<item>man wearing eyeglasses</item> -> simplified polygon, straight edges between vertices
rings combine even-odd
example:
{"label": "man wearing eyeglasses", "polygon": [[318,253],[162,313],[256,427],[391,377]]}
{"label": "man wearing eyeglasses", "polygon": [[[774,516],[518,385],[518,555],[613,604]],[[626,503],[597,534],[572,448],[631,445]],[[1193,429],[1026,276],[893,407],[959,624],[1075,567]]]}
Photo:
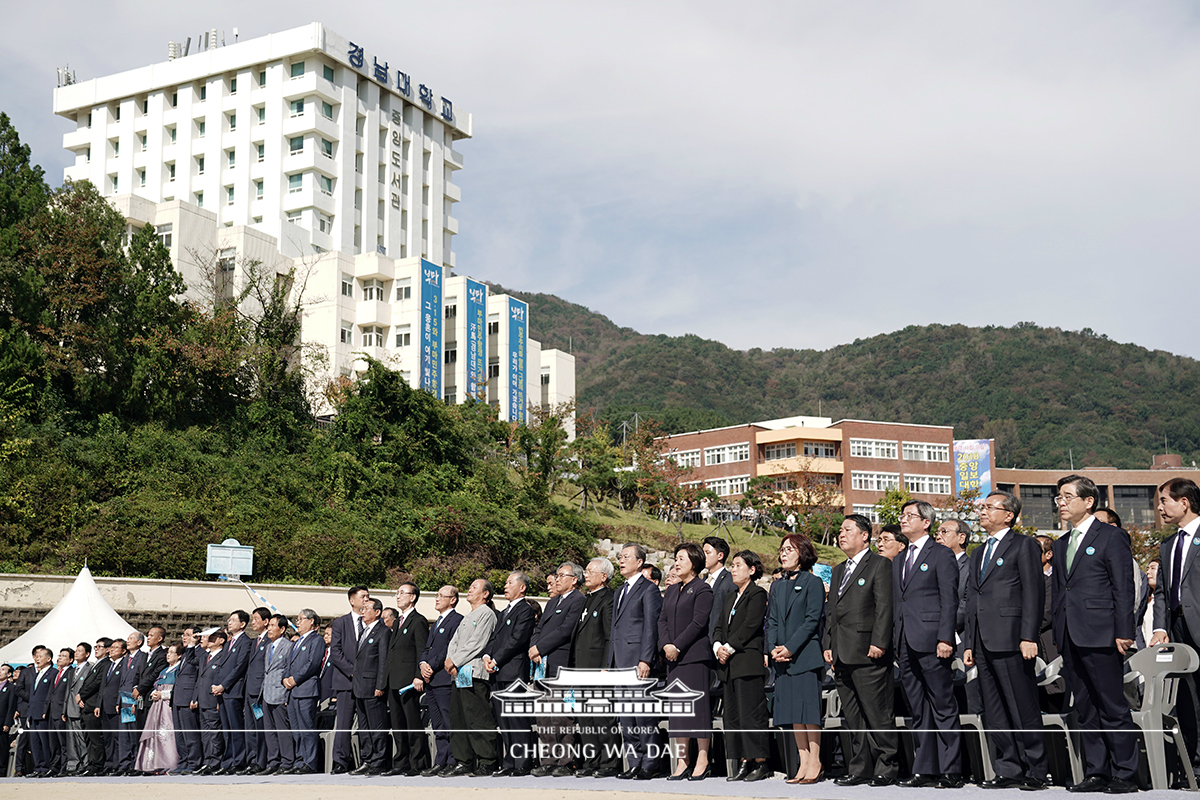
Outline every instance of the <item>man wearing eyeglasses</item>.
{"label": "man wearing eyeglasses", "polygon": [[[576,564],[567,561],[558,568],[555,580],[558,596],[548,601],[532,637],[528,656],[533,663],[543,665],[547,680],[556,677],[560,668],[569,664],[571,634],[584,606],[585,599],[577,589],[582,583],[583,568]],[[575,747],[574,720],[568,717],[543,717],[538,719],[541,765],[531,772],[536,777],[565,777],[575,774],[570,765]]]}
{"label": "man wearing eyeglasses", "polygon": [[428,750],[420,714],[419,697],[424,687],[419,668],[420,657],[426,646],[429,632],[429,621],[415,609],[420,593],[415,583],[406,582],[397,589],[395,596],[397,617],[392,627],[387,658],[387,683],[385,687],[390,725],[395,746],[390,769],[385,775],[415,777],[428,766]]}
{"label": "man wearing eyeglasses", "polygon": [[456,764],[450,744],[450,717],[452,677],[443,669],[449,643],[464,617],[455,610],[460,594],[455,586],[446,585],[439,590],[435,598],[435,606],[438,616],[430,631],[425,648],[421,655],[420,672],[426,688],[431,728],[435,735],[435,754],[433,766],[421,773],[425,777],[431,777],[452,770]]}
{"label": "man wearing eyeglasses", "polygon": [[[528,651],[534,627],[534,612],[526,598],[531,581],[524,571],[512,571],[507,578],[504,587],[504,594],[507,604],[500,614],[496,627],[486,648],[483,662],[497,689],[510,688],[516,680],[528,681],[530,677]],[[502,699],[492,696],[493,712],[496,717],[503,744],[500,768],[493,773],[493,777],[521,777],[531,772],[534,749],[530,718],[504,715]]]}
{"label": "man wearing eyeglasses", "polygon": [[1063,658],[1063,675],[1080,723],[1086,779],[1068,789],[1075,792],[1125,793],[1138,791],[1133,781],[1138,765],[1137,737],[1123,689],[1123,660],[1134,639],[1134,586],[1130,566],[1131,552],[1127,537],[1118,529],[1093,517],[1100,496],[1097,487],[1091,479],[1073,474],[1059,480],[1056,501],[1064,533],[1054,544],[1052,586],[1055,641]]}
{"label": "man wearing eyeglasses", "polygon": [[995,769],[998,777],[980,784],[984,788],[1020,788],[1037,791],[1046,787],[1047,763],[1034,663],[1038,649],[1037,640],[1044,607],[1044,579],[1040,566],[1040,546],[1028,537],[1010,529],[1021,511],[1021,501],[1008,491],[992,491],[980,507],[980,525],[988,535],[987,543],[976,549],[969,559],[963,663],[967,667],[978,665],[978,681],[988,733],[996,750]]}
{"label": "man wearing eyeglasses", "polygon": [[913,777],[901,782],[903,786],[957,788],[963,785],[961,774],[961,736],[951,668],[959,597],[959,570],[951,549],[935,542],[928,532],[936,515],[931,503],[915,500],[904,504],[900,518],[901,531],[910,542],[904,553],[893,560],[893,635],[901,679],[914,716],[914,746]]}

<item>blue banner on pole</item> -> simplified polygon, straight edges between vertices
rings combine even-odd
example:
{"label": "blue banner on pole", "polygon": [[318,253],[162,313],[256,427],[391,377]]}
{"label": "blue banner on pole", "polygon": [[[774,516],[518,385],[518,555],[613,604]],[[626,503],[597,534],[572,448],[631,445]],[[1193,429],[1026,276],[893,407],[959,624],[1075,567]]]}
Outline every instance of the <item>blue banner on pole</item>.
{"label": "blue banner on pole", "polygon": [[515,300],[509,300],[509,349],[508,360],[509,420],[524,423],[526,419],[527,335],[527,303]]}
{"label": "blue banner on pole", "polygon": [[486,378],[486,306],[487,290],[486,285],[467,278],[466,285],[466,334],[467,338],[466,397],[486,400],[483,389]]}
{"label": "blue banner on pole", "polygon": [[440,399],[442,388],[442,336],[443,332],[442,307],[443,272],[442,268],[422,258],[421,265],[421,285],[420,289],[421,317],[420,339],[421,343],[419,387],[432,393]]}
{"label": "blue banner on pole", "polygon": [[992,491],[992,459],[990,439],[979,439],[975,440],[957,440],[953,441],[955,494],[967,489],[978,489],[980,500]]}

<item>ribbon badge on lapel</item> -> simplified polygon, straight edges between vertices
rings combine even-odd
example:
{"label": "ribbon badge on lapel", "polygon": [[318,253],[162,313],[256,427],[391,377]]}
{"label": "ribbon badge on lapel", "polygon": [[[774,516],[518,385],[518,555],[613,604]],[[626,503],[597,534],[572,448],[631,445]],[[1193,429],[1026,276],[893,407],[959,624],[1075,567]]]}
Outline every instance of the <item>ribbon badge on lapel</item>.
{"label": "ribbon badge on lapel", "polygon": [[928,564],[923,562],[920,566],[920,570],[923,572],[927,572],[928,570]]}
{"label": "ribbon badge on lapel", "polygon": [[859,578],[856,583],[860,586],[864,586],[865,584],[865,578]]}
{"label": "ribbon badge on lapel", "polygon": [[1095,548],[1091,546],[1090,546],[1085,550],[1086,554],[1090,556],[1095,554]]}
{"label": "ribbon badge on lapel", "polygon": [[1003,558],[997,558],[996,563],[997,566],[1002,566],[1004,562]]}

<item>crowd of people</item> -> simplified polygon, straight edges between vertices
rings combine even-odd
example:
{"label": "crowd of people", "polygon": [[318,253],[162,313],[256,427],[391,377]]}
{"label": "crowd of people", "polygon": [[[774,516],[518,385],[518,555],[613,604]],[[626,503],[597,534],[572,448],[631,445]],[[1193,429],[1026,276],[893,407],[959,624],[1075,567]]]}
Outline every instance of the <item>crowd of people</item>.
{"label": "crowd of people", "polygon": [[[719,536],[679,545],[665,581],[640,544],[625,544],[616,559],[564,564],[546,578],[546,606],[531,599],[531,577],[519,570],[508,574],[499,611],[489,580],[472,581],[461,615],[458,588],[444,585],[435,595],[433,621],[417,611],[419,587],[403,583],[389,608],[362,585],[348,589],[349,611],[325,627],[312,609],[301,609],[292,621],[265,608],[231,613],[224,628],[184,630],[181,640],[167,643],[162,626],[116,640],[102,638],[54,653],[42,645],[18,676],[0,666],[1,749],[19,722],[18,772],[26,776],[143,774],[282,775],[320,772],[318,734],[329,728],[332,772],[360,775],[610,777],[629,780],[704,780],[713,774],[714,713],[718,710],[729,781],[759,781],[774,775],[771,728],[791,728],[797,750],[786,782],[807,785],[823,780],[824,689],[835,689],[848,738],[839,785],[960,788],[965,774],[960,712],[982,713],[994,754],[994,778],[979,781],[984,788],[1045,789],[1050,780],[1042,711],[1074,711],[1081,733],[1085,777],[1069,791],[1120,793],[1137,791],[1138,747],[1123,682],[1124,659],[1137,647],[1175,641],[1196,647],[1192,628],[1200,629],[1200,570],[1193,579],[1188,559],[1200,550],[1200,490],[1191,480],[1173,479],[1159,489],[1162,522],[1178,527],[1144,577],[1133,558],[1128,536],[1099,509],[1100,493],[1091,479],[1073,474],[1059,481],[1056,502],[1066,533],[1043,541],[1015,530],[1022,502],[1008,491],[993,491],[980,504],[980,523],[987,540],[967,554],[968,525],[956,519],[937,520],[932,505],[916,500],[904,504],[898,528],[884,528],[872,544],[873,526],[863,515],[846,516],[837,539],[846,559],[834,567],[828,585],[813,574],[817,550],[803,533],[786,534],[778,548],[779,567],[768,583],[761,558],[749,549],[734,554]],[[667,742],[655,717],[561,713],[530,717],[506,712],[499,690],[561,678],[565,669],[626,671],[632,680],[686,688],[687,709],[667,715]],[[1176,708],[1190,758],[1198,763],[1196,684],[1183,680]],[[1060,686],[1041,686],[1034,664],[1062,658]],[[896,716],[912,717],[912,762],[903,765]],[[955,665],[978,671],[966,692]]]}

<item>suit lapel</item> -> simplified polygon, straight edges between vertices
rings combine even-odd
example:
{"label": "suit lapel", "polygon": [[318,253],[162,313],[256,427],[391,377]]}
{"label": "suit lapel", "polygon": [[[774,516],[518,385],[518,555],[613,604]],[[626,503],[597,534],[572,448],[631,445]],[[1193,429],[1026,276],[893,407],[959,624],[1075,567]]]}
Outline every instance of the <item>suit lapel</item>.
{"label": "suit lapel", "polygon": [[1081,538],[1076,551],[1074,559],[1067,574],[1068,578],[1072,576],[1081,563],[1086,554],[1087,547],[1093,545],[1098,535],[1097,530],[1098,530],[1099,520],[1095,520],[1089,525],[1087,533]]}
{"label": "suit lapel", "polygon": [[[997,565],[997,561],[1004,556],[1011,547],[1014,541],[1014,537],[1018,535],[1010,529],[1001,542],[993,551],[991,561],[991,566],[989,566],[986,574],[980,582],[982,584],[991,577],[994,572]],[[973,568],[982,569],[982,552],[979,565],[973,565]],[[985,544],[984,548],[978,548],[978,550],[983,551],[986,546]]]}

